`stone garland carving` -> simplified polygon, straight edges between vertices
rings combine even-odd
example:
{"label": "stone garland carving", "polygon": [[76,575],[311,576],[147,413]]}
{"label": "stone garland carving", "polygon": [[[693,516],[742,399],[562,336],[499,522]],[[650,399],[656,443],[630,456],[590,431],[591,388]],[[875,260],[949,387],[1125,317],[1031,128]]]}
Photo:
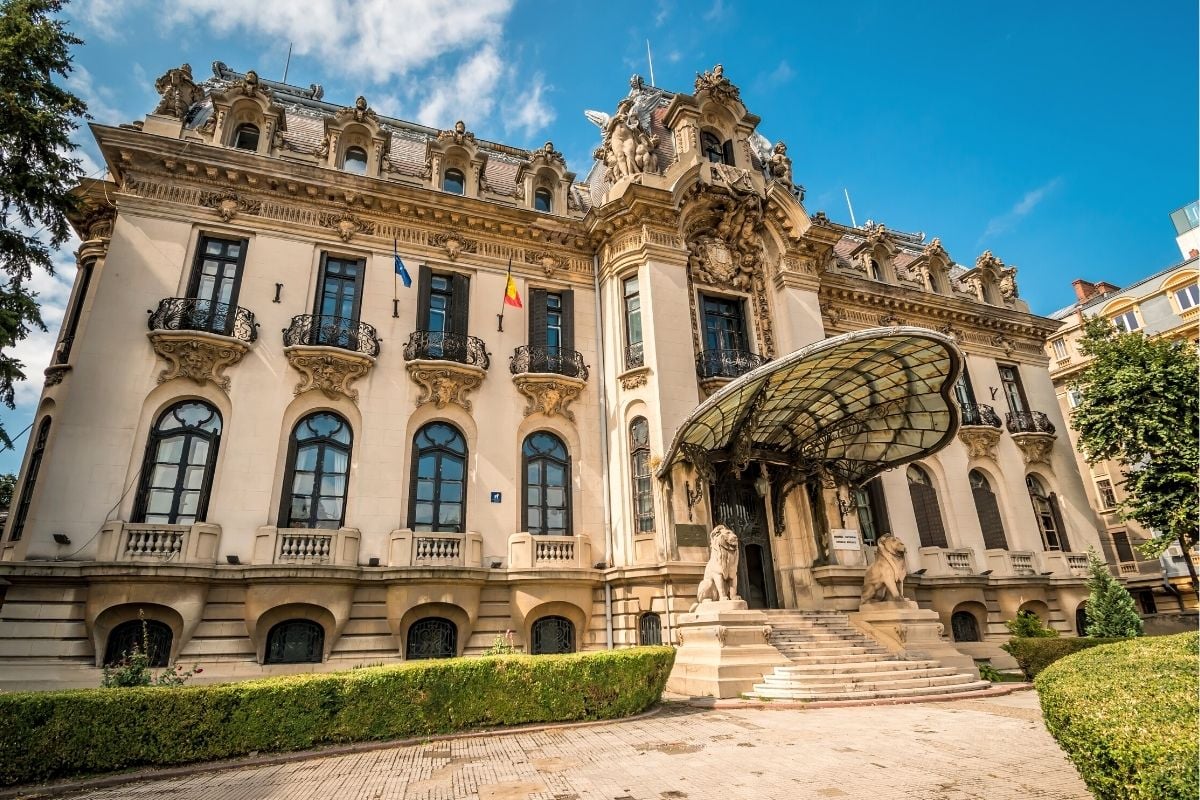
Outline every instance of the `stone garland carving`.
{"label": "stone garland carving", "polygon": [[632,371],[620,376],[621,387],[625,390],[632,390],[641,387],[646,386],[648,382],[648,368],[643,368],[636,371]]}
{"label": "stone garland carving", "polygon": [[361,219],[348,211],[343,211],[339,213],[324,213],[320,215],[319,221],[322,226],[333,229],[344,242],[348,242],[358,233],[363,233],[374,236],[376,228],[374,221]]}
{"label": "stone garland carving", "polygon": [[548,278],[552,277],[560,269],[564,266],[564,260],[547,251],[541,250],[525,250],[524,256],[526,263],[540,265]]}
{"label": "stone garland carving", "polygon": [[694,84],[694,93],[699,94],[706,91],[712,99],[719,103],[728,107],[740,102],[740,90],[724,74],[723,64],[717,63],[712,70],[697,74]]}
{"label": "stone garland carving", "polygon": [[231,379],[223,373],[226,368],[239,362],[249,349],[247,345],[232,341],[213,341],[201,334],[190,332],[152,332],[149,336],[154,352],[168,362],[168,367],[162,370],[156,381],[161,384],[176,378],[186,378],[201,384],[210,381],[228,393],[231,385]]}
{"label": "stone garland carving", "polygon": [[420,387],[421,393],[417,401],[418,406],[432,402],[439,409],[444,408],[452,402],[469,412],[473,407],[467,395],[481,385],[485,374],[481,369],[467,367],[457,368],[448,366],[426,367],[418,363],[408,363],[407,369],[411,377]]}
{"label": "stone garland carving", "polygon": [[478,243],[454,232],[432,234],[428,240],[431,247],[442,247],[446,251],[447,257],[451,262],[456,261],[460,253],[477,253]]}
{"label": "stone garland carving", "polygon": [[355,403],[358,398],[358,390],[351,387],[354,382],[368,373],[373,363],[369,357],[348,353],[313,353],[301,348],[289,348],[286,352],[289,363],[303,375],[302,379],[294,389],[294,394],[298,395],[313,389],[318,389],[330,399],[337,399],[342,395]]}
{"label": "stone garland carving", "polygon": [[580,394],[583,388],[583,383],[566,380],[538,378],[518,375],[513,377],[514,385],[527,399],[527,406],[524,412],[525,417],[540,412],[548,416],[560,415],[572,422],[576,421],[573,413],[568,407]]}
{"label": "stone garland carving", "polygon": [[201,192],[199,205],[214,209],[224,222],[229,222],[240,212],[244,211],[253,214],[257,214],[261,211],[262,201],[240,197],[236,192],[230,190],[222,192]]}
{"label": "stone garland carving", "polygon": [[180,67],[170,69],[156,80],[155,89],[160,96],[160,101],[153,113],[157,115],[170,116],[183,121],[186,117],[192,106],[204,99],[204,90],[194,83],[190,64],[184,63]]}
{"label": "stone garland carving", "polygon": [[961,426],[958,432],[959,439],[967,446],[969,459],[976,459],[987,458],[995,461],[997,457],[996,452],[996,447],[1001,436],[1001,431],[997,428],[986,426]]}

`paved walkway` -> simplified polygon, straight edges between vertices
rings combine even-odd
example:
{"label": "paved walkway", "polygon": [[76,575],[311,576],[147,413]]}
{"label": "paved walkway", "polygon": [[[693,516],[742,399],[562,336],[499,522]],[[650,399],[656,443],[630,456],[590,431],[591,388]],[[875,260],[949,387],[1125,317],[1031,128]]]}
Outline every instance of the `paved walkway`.
{"label": "paved walkway", "polygon": [[217,772],[125,785],[72,797],[105,798],[170,798],[174,800],[392,800],[400,798],[418,800],[701,800],[842,798],[846,800],[1025,800],[1029,798],[1091,800],[1083,782],[1044,728],[1033,691],[1008,696],[940,703],[808,710],[700,709],[672,704],[659,713],[633,721],[501,735],[481,735],[268,766],[239,767]]}

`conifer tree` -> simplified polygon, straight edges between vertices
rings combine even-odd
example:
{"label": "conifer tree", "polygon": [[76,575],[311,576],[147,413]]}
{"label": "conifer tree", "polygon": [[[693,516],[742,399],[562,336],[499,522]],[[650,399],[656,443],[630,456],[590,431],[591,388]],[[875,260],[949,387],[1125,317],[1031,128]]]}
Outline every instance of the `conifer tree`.
{"label": "conifer tree", "polygon": [[1112,638],[1130,638],[1142,636],[1143,624],[1132,597],[1122,584],[1112,576],[1107,566],[1093,550],[1089,550],[1089,574],[1088,587],[1090,592],[1086,607],[1086,634],[1091,637]]}

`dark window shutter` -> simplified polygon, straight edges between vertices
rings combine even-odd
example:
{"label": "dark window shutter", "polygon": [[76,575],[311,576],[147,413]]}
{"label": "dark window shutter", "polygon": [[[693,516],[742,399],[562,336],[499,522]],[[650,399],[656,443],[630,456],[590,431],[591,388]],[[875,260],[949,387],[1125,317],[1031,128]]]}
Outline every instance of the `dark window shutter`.
{"label": "dark window shutter", "polygon": [[451,329],[454,334],[464,335],[468,334],[469,304],[469,276],[456,274],[452,278],[452,290]]}
{"label": "dark window shutter", "polygon": [[733,140],[726,140],[722,146],[723,155],[725,164],[732,166],[735,164],[733,144]]}
{"label": "dark window shutter", "polygon": [[573,292],[572,290],[561,291],[562,307],[562,334],[563,350],[572,351],[575,349],[574,337],[574,315]]}
{"label": "dark window shutter", "polygon": [[941,517],[935,490],[932,487],[910,482],[909,487],[917,523],[921,547],[949,547]]}
{"label": "dark window shutter", "polygon": [[540,348],[545,348],[547,341],[547,312],[546,289],[530,288],[528,294],[529,309],[528,314],[528,342],[531,347]]}
{"label": "dark window shutter", "polygon": [[987,488],[973,487],[972,492],[984,540],[985,549],[1008,549],[1002,521],[995,494]]}
{"label": "dark window shutter", "polygon": [[420,331],[428,331],[430,323],[430,313],[432,272],[429,266],[423,264],[418,267],[418,294],[417,321],[416,328]]}
{"label": "dark window shutter", "polygon": [[1060,549],[1064,552],[1071,552],[1066,530],[1056,493],[1049,494],[1049,502],[1058,535]]}
{"label": "dark window shutter", "polygon": [[870,481],[866,487],[869,502],[875,517],[878,536],[887,533],[893,533],[891,528],[881,480],[876,478]]}

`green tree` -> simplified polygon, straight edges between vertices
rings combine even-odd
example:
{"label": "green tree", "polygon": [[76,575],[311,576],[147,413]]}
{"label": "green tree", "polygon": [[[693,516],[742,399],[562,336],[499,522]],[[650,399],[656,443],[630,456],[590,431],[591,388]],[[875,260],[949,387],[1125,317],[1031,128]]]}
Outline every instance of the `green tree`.
{"label": "green tree", "polygon": [[[83,173],[71,136],[87,113],[86,103],[54,82],[55,76],[66,79],[72,68],[70,48],[82,44],[55,16],[63,9],[63,0],[0,0],[0,398],[10,409],[15,407],[14,384],[25,378],[24,365],[11,355],[11,349],[34,329],[46,330],[35,295],[27,286],[36,269],[53,273],[51,251],[66,242],[71,232],[66,216],[78,203],[71,192]],[[0,442],[11,446],[9,435],[0,424]]]}
{"label": "green tree", "polygon": [[1107,566],[1092,549],[1088,551],[1089,571],[1088,587],[1090,592],[1086,607],[1086,635],[1090,637],[1107,638],[1132,638],[1142,635],[1143,624],[1132,597],[1122,584],[1112,576]]}
{"label": "green tree", "polygon": [[0,510],[8,510],[11,506],[14,492],[17,480],[17,475],[10,473],[0,474]]}
{"label": "green tree", "polygon": [[[1155,532],[1155,537],[1138,548],[1148,557],[1157,557],[1175,540],[1186,550],[1196,541],[1200,512],[1197,474],[1200,458],[1197,434],[1199,389],[1197,349],[1191,342],[1149,338],[1141,333],[1120,331],[1103,317],[1087,320],[1079,351],[1092,360],[1072,385],[1081,398],[1070,419],[1077,432],[1082,450],[1089,463],[1113,459],[1120,464],[1127,498],[1119,505],[1121,514]],[[1195,567],[1187,560],[1194,587],[1197,583]]]}

